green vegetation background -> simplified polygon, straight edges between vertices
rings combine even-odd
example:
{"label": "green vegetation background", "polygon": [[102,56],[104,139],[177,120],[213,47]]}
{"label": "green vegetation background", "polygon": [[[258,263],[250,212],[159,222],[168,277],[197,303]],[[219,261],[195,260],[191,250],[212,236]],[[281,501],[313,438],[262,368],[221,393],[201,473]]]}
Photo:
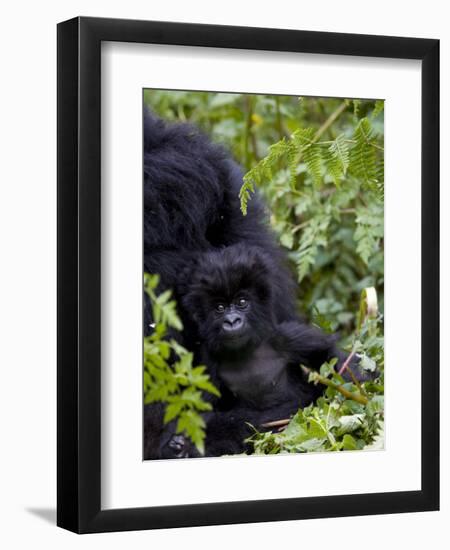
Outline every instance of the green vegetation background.
{"label": "green vegetation background", "polygon": [[[325,364],[320,373],[331,381],[324,399],[315,406],[299,412],[289,426],[279,434],[264,434],[255,430],[254,447],[256,452],[334,450],[364,448],[380,438],[380,421],[383,416],[383,359],[384,204],[384,102],[380,100],[351,100],[347,99],[235,94],[227,93],[144,90],[144,104],[165,120],[193,123],[228,149],[243,168],[245,175],[239,201],[244,216],[256,187],[264,197],[268,208],[268,220],[291,261],[292,269],[299,283],[298,308],[314,323],[329,332],[339,331],[343,348],[361,353],[368,369],[378,368],[381,377],[376,384],[365,385],[347,384]],[[197,447],[202,449],[204,427],[198,414],[202,410],[201,385],[192,383],[192,356],[185,356],[178,368],[184,373],[175,382],[171,371],[155,367],[154,361],[160,352],[156,335],[147,344],[145,378],[146,402],[162,401],[167,403],[171,419],[179,417],[179,428],[196,440]],[[368,287],[375,287],[378,305],[370,314],[361,294]],[[347,398],[334,386],[338,386],[356,394],[356,399]],[[190,398],[183,401],[183,391]],[[311,373],[311,381],[319,382]],[[172,384],[172,393],[166,389]]]}

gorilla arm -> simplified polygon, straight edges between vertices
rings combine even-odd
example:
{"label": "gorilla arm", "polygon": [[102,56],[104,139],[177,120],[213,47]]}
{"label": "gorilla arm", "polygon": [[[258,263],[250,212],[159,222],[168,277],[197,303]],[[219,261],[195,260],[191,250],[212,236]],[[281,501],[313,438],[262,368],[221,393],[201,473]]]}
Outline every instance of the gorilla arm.
{"label": "gorilla arm", "polygon": [[[336,344],[338,337],[336,334],[330,335],[326,334],[318,328],[313,326],[297,322],[286,322],[278,325],[276,333],[272,340],[273,347],[286,357],[287,362],[295,368],[302,364],[315,370],[319,370],[322,364],[336,357],[337,361],[334,369],[338,371],[348,359],[349,355],[338,348]],[[357,380],[361,382],[374,379],[376,373],[371,373],[363,369],[360,364],[360,360],[359,356],[355,355],[349,361],[348,367]],[[347,382],[353,379],[347,370],[342,375]]]}

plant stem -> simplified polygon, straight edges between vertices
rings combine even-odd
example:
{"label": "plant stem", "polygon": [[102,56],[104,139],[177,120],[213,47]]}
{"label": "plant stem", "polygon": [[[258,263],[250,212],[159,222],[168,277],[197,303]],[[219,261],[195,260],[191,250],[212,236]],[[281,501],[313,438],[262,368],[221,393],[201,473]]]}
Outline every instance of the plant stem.
{"label": "plant stem", "polygon": [[313,374],[316,381],[322,384],[332,388],[339,392],[345,397],[352,400],[364,405],[368,404],[368,399],[364,396],[358,393],[351,392],[340,385],[334,383],[313,370],[303,366],[302,367],[305,373],[309,374]]}
{"label": "plant stem", "polygon": [[315,142],[319,140],[319,139],[326,131],[344,111],[347,107],[347,104],[344,100],[340,105],[328,118],[317,131],[312,141]]}
{"label": "plant stem", "polygon": [[282,140],[284,136],[280,108],[280,104],[279,97],[277,96],[275,97],[276,113],[276,126],[279,137],[279,140]]}
{"label": "plant stem", "polygon": [[258,162],[258,154],[256,140],[255,136],[252,130],[253,122],[253,104],[252,99],[250,95],[245,95],[245,101],[247,113],[246,123],[245,140],[245,151],[247,168],[249,169],[251,165],[250,158],[250,146],[251,146],[254,158]]}
{"label": "plant stem", "polygon": [[285,426],[289,423],[291,419],[289,418],[285,419],[282,419],[269,422],[261,424],[261,427],[268,428],[276,427]]}
{"label": "plant stem", "polygon": [[301,229],[307,226],[311,221],[312,220],[308,220],[304,222],[293,227],[291,231],[292,234],[294,234]]}

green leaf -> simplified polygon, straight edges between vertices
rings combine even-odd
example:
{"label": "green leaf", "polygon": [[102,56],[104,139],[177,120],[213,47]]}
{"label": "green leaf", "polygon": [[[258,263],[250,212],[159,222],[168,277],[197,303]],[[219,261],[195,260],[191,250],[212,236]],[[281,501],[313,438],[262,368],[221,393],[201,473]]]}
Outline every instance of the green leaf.
{"label": "green leaf", "polygon": [[298,445],[298,450],[305,452],[316,452],[325,450],[326,438],[312,438],[303,442]]}
{"label": "green leaf", "polygon": [[205,423],[203,419],[199,414],[192,410],[186,410],[181,415],[178,420],[176,431],[179,433],[185,433],[191,440],[201,454],[204,454]]}
{"label": "green leaf", "polygon": [[183,408],[184,405],[182,401],[176,401],[178,402],[170,403],[166,408],[164,418],[164,423],[166,424],[178,416]]}
{"label": "green leaf", "polygon": [[326,378],[331,375],[335,373],[334,366],[335,363],[336,365],[336,360],[334,360],[334,364],[331,362],[326,362],[320,366],[320,375]]}
{"label": "green leaf", "polygon": [[160,280],[159,275],[155,274],[151,275],[147,273],[144,273],[144,287],[147,292],[150,293],[150,291],[155,290],[159,284]]}
{"label": "green leaf", "polygon": [[353,415],[344,415],[339,418],[339,432],[342,434],[354,432],[362,426],[365,416],[364,414],[355,414]]}
{"label": "green leaf", "polygon": [[205,424],[203,419],[199,413],[212,410],[211,404],[203,400],[203,392],[207,392],[220,395],[218,391],[211,382],[204,366],[193,367],[193,354],[187,350],[174,339],[164,340],[168,327],[178,330],[182,330],[182,324],[177,314],[175,301],[171,299],[171,291],[167,289],[159,295],[155,293],[160,278],[145,274],[144,283],[152,305],[155,324],[153,333],[144,339],[144,404],[159,402],[165,403],[164,424],[177,419],[177,430],[186,434],[201,452],[204,452]]}
{"label": "green leaf", "polygon": [[359,365],[365,370],[372,372],[376,371],[376,362],[371,358],[364,354],[360,359]]}
{"label": "green leaf", "polygon": [[355,439],[349,434],[345,434],[342,441],[344,450],[357,450],[358,448]]}
{"label": "green leaf", "polygon": [[294,235],[290,232],[284,232],[286,233],[282,233],[280,237],[280,241],[282,245],[289,249],[292,249],[294,241]]}

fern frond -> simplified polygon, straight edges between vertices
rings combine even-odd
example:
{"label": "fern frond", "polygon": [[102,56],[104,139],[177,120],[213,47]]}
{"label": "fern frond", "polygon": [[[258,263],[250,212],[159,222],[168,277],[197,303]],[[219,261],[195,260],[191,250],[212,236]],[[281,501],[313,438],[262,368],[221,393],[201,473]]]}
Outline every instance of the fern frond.
{"label": "fern frond", "polygon": [[315,185],[318,186],[320,185],[323,179],[322,172],[322,153],[320,147],[313,144],[304,149],[302,156],[303,160],[306,165],[308,171],[312,177]]}
{"label": "fern frond", "polygon": [[239,193],[241,212],[246,215],[248,206],[248,202],[251,198],[251,194],[255,193],[255,185],[261,185],[265,179],[270,180],[272,179],[273,172],[279,160],[284,156],[288,155],[291,147],[290,143],[284,138],[269,147],[268,155],[260,161],[249,171],[245,175],[243,179],[244,182]]}
{"label": "fern frond", "polygon": [[300,282],[309,274],[310,268],[314,265],[316,256],[318,252],[318,247],[313,244],[311,244],[300,250],[296,256],[296,260],[298,276],[298,282]]}
{"label": "fern frond", "polygon": [[330,221],[329,215],[313,217],[303,231],[298,248],[294,256],[297,265],[298,281],[301,282],[310,272],[311,267],[314,263],[320,247],[325,247],[327,244],[327,231]]}
{"label": "fern frond", "polygon": [[269,151],[268,155],[256,166],[260,166],[260,173],[262,177],[271,180],[273,171],[277,166],[277,164],[283,156],[287,155],[289,151],[289,143],[285,138],[283,138],[269,147]]}
{"label": "fern frond", "polygon": [[250,201],[251,196],[255,191],[253,180],[252,176],[249,176],[250,172],[243,178],[243,184],[239,192],[240,206],[241,211],[244,216],[247,214],[248,204],[249,199]]}
{"label": "fern frond", "polygon": [[305,129],[300,129],[293,133],[291,137],[292,141],[300,150],[302,159],[306,166],[308,171],[312,177],[315,184],[319,186],[322,181],[322,158],[321,147],[314,144],[314,137],[315,133],[313,128],[307,128]]}
{"label": "fern frond", "polygon": [[344,134],[340,134],[330,146],[329,150],[333,155],[340,163],[342,167],[342,171],[345,175],[349,164],[349,147]]}
{"label": "fern frond", "polygon": [[367,118],[362,118],[358,124],[355,130],[353,138],[355,143],[350,155],[350,163],[352,170],[357,178],[361,179],[363,184],[369,187],[374,188],[378,182],[376,164],[376,151],[372,144],[374,137],[370,122]]}
{"label": "fern frond", "polygon": [[313,143],[314,135],[315,133],[313,128],[300,128],[295,131],[291,136],[291,140],[299,149],[301,151],[306,147]]}
{"label": "fern frond", "polygon": [[374,109],[371,115],[371,118],[374,119],[381,113],[384,111],[384,100],[376,100],[375,104]]}
{"label": "fern frond", "polygon": [[340,182],[346,173],[350,162],[349,155],[349,147],[344,134],[340,134],[332,143],[325,153],[324,157],[325,165],[336,186],[339,186]]}

